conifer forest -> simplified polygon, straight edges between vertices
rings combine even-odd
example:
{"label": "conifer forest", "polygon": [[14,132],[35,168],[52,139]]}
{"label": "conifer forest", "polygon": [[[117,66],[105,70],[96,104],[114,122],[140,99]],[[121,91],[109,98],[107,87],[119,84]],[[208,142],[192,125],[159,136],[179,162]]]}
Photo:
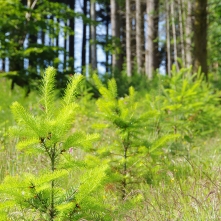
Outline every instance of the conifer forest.
{"label": "conifer forest", "polygon": [[0,0],[0,221],[199,221],[221,221],[221,48],[221,0],[17,0]]}

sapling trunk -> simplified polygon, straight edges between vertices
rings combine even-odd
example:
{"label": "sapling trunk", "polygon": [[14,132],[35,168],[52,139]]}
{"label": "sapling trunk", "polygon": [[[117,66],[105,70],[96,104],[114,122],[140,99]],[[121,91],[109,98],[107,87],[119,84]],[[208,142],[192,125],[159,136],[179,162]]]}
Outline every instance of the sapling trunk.
{"label": "sapling trunk", "polygon": [[[52,180],[51,183],[51,203],[50,216],[50,220],[53,221],[56,214],[56,212],[54,204],[54,188],[55,184],[54,182],[56,181]],[[52,174],[55,170],[55,166],[56,152],[56,145],[54,144],[52,149],[51,150],[51,168]]]}
{"label": "sapling trunk", "polygon": [[122,185],[123,183],[122,194],[122,198],[123,200],[126,196],[126,192],[127,184],[126,180],[127,172],[127,152],[128,148],[124,146],[124,161],[123,176],[124,174]]}
{"label": "sapling trunk", "polygon": [[[55,170],[55,165],[56,155],[57,157],[56,152],[56,144],[55,144],[51,147],[47,147],[46,143],[45,145],[45,140],[46,139],[42,138],[40,139],[43,146],[50,159],[51,170],[52,174]],[[54,192],[55,182],[53,179],[51,182],[51,200],[49,212],[50,221],[53,221],[55,217],[56,213],[55,205],[54,200],[55,190]]]}
{"label": "sapling trunk", "polygon": [[129,140],[129,134],[128,132],[126,140],[123,141],[124,153],[124,158],[123,173],[124,178],[123,176],[122,186],[123,184],[122,193],[122,199],[125,199],[126,195],[127,183],[126,178],[127,180],[127,160],[128,156]]}

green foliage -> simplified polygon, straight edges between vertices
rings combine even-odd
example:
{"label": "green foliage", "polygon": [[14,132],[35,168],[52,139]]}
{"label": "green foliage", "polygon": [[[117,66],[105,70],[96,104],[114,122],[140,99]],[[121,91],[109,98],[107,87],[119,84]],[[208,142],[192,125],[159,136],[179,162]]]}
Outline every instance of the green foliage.
{"label": "green foliage", "polygon": [[[151,157],[158,156],[158,157],[163,154],[161,147],[179,136],[171,134],[159,137],[158,140],[150,138],[146,128],[149,126],[149,119],[159,116],[157,112],[147,110],[143,113],[139,111],[140,109],[139,105],[136,101],[136,94],[133,87],[129,88],[128,96],[124,97],[118,98],[116,81],[112,79],[108,81],[107,88],[102,84],[97,75],[93,75],[93,79],[102,97],[96,102],[100,112],[98,116],[102,116],[105,121],[104,122],[103,128],[113,128],[115,132],[115,141],[107,147],[99,148],[98,153],[102,158],[106,158],[111,166],[113,180],[117,181],[121,190],[123,199],[125,198],[130,189],[130,186],[145,180],[145,175],[146,167],[145,166]],[[98,124],[93,126],[98,128],[103,125]]]}
{"label": "green foliage", "polygon": [[[10,134],[17,139],[7,136],[8,142],[4,142],[4,149],[0,149],[1,163],[7,170],[1,170],[4,180],[0,185],[0,220],[135,220],[165,220],[185,218],[186,220],[197,219],[207,220],[216,219],[220,216],[219,206],[220,202],[219,186],[220,144],[219,134],[220,130],[220,102],[219,96],[208,82],[204,82],[199,74],[190,75],[191,69],[183,68],[177,73],[172,69],[173,77],[157,76],[146,90],[136,92],[132,86],[128,91],[119,95],[117,80],[111,79],[106,82],[106,86],[95,74],[92,81],[100,94],[99,99],[94,100],[90,90],[85,90],[85,82],[81,75],[76,74],[69,80],[63,96],[58,97],[58,93],[55,89],[55,70],[50,67],[44,73],[38,101],[30,94],[32,101],[26,100],[20,95],[16,94],[14,98],[9,95],[6,100],[7,92],[1,97],[1,118],[4,128],[4,122],[8,115],[4,115],[10,103],[15,100],[19,100],[11,105],[12,111],[17,124],[10,129]],[[15,144],[17,149],[13,148]]]}
{"label": "green foliage", "polygon": [[200,74],[196,74],[192,75],[190,67],[189,69],[182,68],[178,74],[173,69],[173,77],[169,79],[159,76],[159,82],[163,82],[161,85],[160,93],[153,98],[147,93],[146,98],[147,104],[146,108],[151,108],[159,113],[157,117],[152,119],[155,126],[154,130],[159,134],[170,133],[179,133],[187,142],[191,142],[196,135],[204,136],[215,132],[214,127],[218,129],[219,125],[218,123],[220,116],[220,111],[216,109],[219,104],[219,95],[213,91],[211,85],[204,81]]}
{"label": "green foliage", "polygon": [[[47,0],[33,1],[20,1],[22,0],[8,1],[0,0],[1,9],[0,10],[1,17],[0,18],[0,55],[1,59],[9,59],[10,63],[10,72],[3,75],[13,80],[13,82],[23,87],[27,87],[27,91],[32,87],[36,88],[41,78],[39,71],[43,71],[49,64],[53,64],[57,66],[62,63],[58,56],[59,53],[67,53],[64,48],[51,44],[46,46],[44,40],[40,43],[37,39],[40,31],[43,39],[46,35],[52,41],[59,37],[60,33],[72,35],[74,34],[73,29],[66,25],[61,25],[59,21],[66,21],[74,17],[78,17],[81,15],[71,10],[67,4],[60,3]],[[55,76],[61,80],[56,86],[65,87],[64,83],[66,80],[65,74],[62,70],[62,75],[60,73]],[[24,61],[26,58],[29,62],[28,67],[24,67]]]}
{"label": "green foliage", "polygon": [[[69,132],[72,127],[78,105],[74,102],[80,84],[83,79],[81,75],[76,75],[70,80],[68,84],[61,102],[55,103],[56,96],[54,88],[55,86],[55,76],[56,72],[54,68],[48,67],[44,74],[41,89],[41,98],[40,103],[41,113],[34,115],[30,113],[18,102],[14,102],[11,107],[14,116],[17,122],[17,126],[11,127],[10,134],[20,138],[16,148],[30,154],[41,154],[46,157],[47,162],[43,171],[36,175],[28,173],[23,174],[19,176],[7,176],[0,186],[1,198],[1,211],[3,211],[9,220],[27,220],[31,219],[50,220],[78,220],[81,218],[93,219],[94,216],[105,216],[105,212],[100,214],[100,211],[105,211],[104,205],[98,202],[95,205],[94,192],[98,197],[102,190],[100,186],[105,177],[106,166],[104,165],[96,168],[91,166],[86,170],[88,166],[80,159],[74,164],[72,163],[74,156],[70,157],[71,153],[76,149],[86,150],[99,136],[95,134],[89,135],[80,131],[77,131],[71,134]],[[69,187],[61,182],[61,178],[68,177],[72,170],[74,173],[81,172],[83,176]],[[89,212],[91,207],[93,207],[93,212]]]}

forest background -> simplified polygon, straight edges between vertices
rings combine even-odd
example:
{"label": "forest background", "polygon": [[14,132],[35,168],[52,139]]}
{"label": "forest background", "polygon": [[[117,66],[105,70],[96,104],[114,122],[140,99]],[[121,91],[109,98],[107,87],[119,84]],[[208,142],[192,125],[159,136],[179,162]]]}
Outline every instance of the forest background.
{"label": "forest background", "polygon": [[[219,30],[220,16],[220,5],[219,1],[160,1],[91,1],[85,0],[82,1],[1,1],[1,45],[0,64],[2,75],[12,79],[13,84],[16,83],[21,86],[32,87],[39,78],[40,74],[49,64],[58,68],[60,81],[65,81],[67,75],[79,72],[85,74],[102,66],[108,76],[121,76],[123,70],[128,77],[138,73],[152,79],[157,70],[162,70],[170,77],[173,63],[178,71],[182,67],[193,66],[193,71],[197,73],[199,66],[207,79],[208,72],[219,73],[219,56],[220,34]],[[5,71],[9,73],[3,75]]]}
{"label": "forest background", "polygon": [[156,0],[75,0],[56,1],[46,0],[0,0],[0,81],[1,85],[0,104],[0,220],[128,220],[221,220],[220,202],[221,163],[220,116],[220,96],[221,4],[219,0],[172,0],[168,1]]}

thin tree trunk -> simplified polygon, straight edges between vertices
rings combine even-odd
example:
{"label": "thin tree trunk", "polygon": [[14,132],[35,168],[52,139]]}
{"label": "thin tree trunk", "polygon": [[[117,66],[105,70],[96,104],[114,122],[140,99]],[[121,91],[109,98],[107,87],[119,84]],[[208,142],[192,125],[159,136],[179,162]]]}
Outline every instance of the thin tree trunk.
{"label": "thin tree trunk", "polygon": [[176,33],[175,20],[174,5],[175,4],[174,0],[170,3],[171,11],[172,25],[173,41],[173,47],[174,61],[176,68],[177,71],[179,69],[177,61],[178,56],[177,55],[177,44]]}
{"label": "thin tree trunk", "polygon": [[170,49],[171,51],[170,46],[170,22],[169,17],[170,19],[169,2],[167,1],[165,2],[166,6],[166,34],[167,50],[167,72],[168,76],[171,76],[171,53]]}
{"label": "thin tree trunk", "polygon": [[[97,59],[96,42],[96,25],[92,24],[91,23],[90,28],[91,42],[90,42],[91,62],[91,66],[92,70],[96,70],[97,68]],[[92,21],[96,21],[96,3],[92,0],[91,1],[90,13],[91,19]]]}
{"label": "thin tree trunk", "polygon": [[[83,32],[82,36],[83,34],[82,39],[82,65],[81,63],[82,69],[82,75],[83,73],[83,68],[85,67],[86,63],[86,25],[87,24],[83,23]],[[83,3],[83,12],[86,17],[87,15],[87,0],[84,0]]]}
{"label": "thin tree trunk", "polygon": [[141,35],[142,37],[141,28],[141,4],[140,0],[136,0],[136,50],[137,66],[137,71],[140,75],[141,74],[142,68],[142,50]]}
{"label": "thin tree trunk", "polygon": [[[75,68],[75,63],[74,65],[75,61],[75,36],[71,34],[70,36],[69,34],[69,61],[70,61],[69,66],[69,70],[72,74],[73,73]],[[69,20],[69,26],[71,30],[75,31],[75,19],[73,18]],[[74,11],[75,9],[75,0],[70,0],[69,3],[70,9]],[[65,48],[66,46],[66,39],[65,41]],[[66,58],[64,59],[65,61],[66,63]]]}
{"label": "thin tree trunk", "polygon": [[185,32],[186,42],[185,46],[186,56],[186,63],[187,67],[191,66],[193,64],[192,57],[191,39],[192,29],[193,25],[192,27],[192,21],[191,17],[192,13],[192,5],[190,0],[185,0],[187,1],[186,4],[186,19]]}
{"label": "thin tree trunk", "polygon": [[119,53],[117,49],[120,46],[116,44],[117,39],[121,40],[120,39],[120,26],[119,28],[120,21],[119,10],[119,6],[116,0],[112,0],[110,1],[111,5],[111,25],[113,41],[113,48],[116,49],[113,53],[112,56],[112,67],[113,71],[117,70],[120,71],[121,69],[121,63],[119,57]]}
{"label": "thin tree trunk", "polygon": [[146,49],[146,60],[145,64],[146,74],[150,80],[151,79],[153,78],[154,63],[153,62],[154,55],[153,57],[154,49],[154,12],[154,0],[147,0],[147,7],[146,5],[147,11],[147,25],[146,44],[147,42]]}
{"label": "thin tree trunk", "polygon": [[2,61],[2,70],[4,73],[5,69],[5,60],[7,59],[3,58]]}
{"label": "thin tree trunk", "polygon": [[130,4],[130,0],[127,0],[126,3],[126,62],[127,72],[127,76],[132,76],[132,69],[131,52],[131,21],[130,17],[131,15],[130,6],[131,8]]}
{"label": "thin tree trunk", "polygon": [[179,0],[178,6],[179,10],[179,23],[180,33],[181,49],[181,55],[182,61],[184,66],[186,66],[185,58],[185,54],[184,39],[183,24],[183,20],[182,11],[183,7],[182,0]]}
{"label": "thin tree trunk", "polygon": [[195,0],[195,6],[194,13],[195,17],[194,24],[194,46],[195,44],[194,53],[194,71],[197,72],[200,66],[202,68],[202,72],[204,73],[206,78],[208,78],[207,74],[208,70],[207,63],[207,0]]}
{"label": "thin tree trunk", "polygon": [[[107,3],[105,4],[106,14],[106,19],[105,23],[106,33],[106,42],[108,42],[109,38],[109,25],[110,21],[109,12],[109,4]],[[107,49],[105,52],[106,66],[105,64],[106,69],[106,73],[110,72],[109,71],[109,52]]]}
{"label": "thin tree trunk", "polygon": [[159,0],[154,0],[154,18],[153,18],[154,20],[153,29],[154,27],[153,32],[153,50],[154,50],[152,55],[153,57],[153,70],[155,70],[159,68],[160,64],[159,46],[159,40],[158,42],[159,34],[159,29],[158,31],[159,25]]}
{"label": "thin tree trunk", "polygon": [[[63,63],[64,61],[63,65],[63,69],[65,73],[67,69],[67,34],[65,31],[64,38],[64,60]],[[67,22],[65,22],[65,26],[67,26]]]}

